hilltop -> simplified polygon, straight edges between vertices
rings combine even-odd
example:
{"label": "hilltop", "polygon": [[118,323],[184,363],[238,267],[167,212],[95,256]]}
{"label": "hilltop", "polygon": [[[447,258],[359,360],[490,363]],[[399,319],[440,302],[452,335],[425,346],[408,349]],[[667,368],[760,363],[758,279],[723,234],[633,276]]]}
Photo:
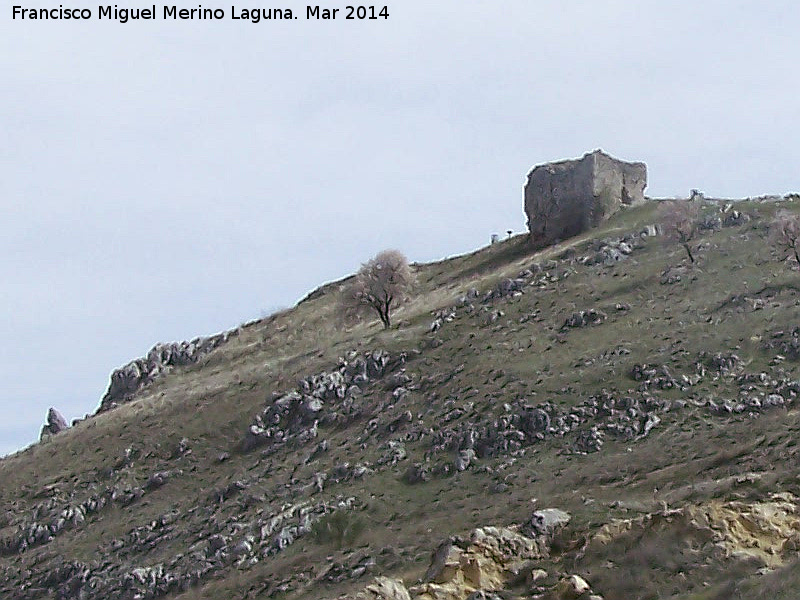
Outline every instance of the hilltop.
{"label": "hilltop", "polygon": [[341,282],[325,285],[292,308],[238,328],[203,354],[159,372],[112,407],[0,462],[0,597],[23,600],[51,598],[293,598],[574,598],[711,600],[769,593],[775,598],[794,598],[800,545],[800,481],[797,476],[800,378],[800,277],[795,265],[779,261],[766,238],[777,210],[800,211],[800,200],[704,203],[696,264],[689,264],[680,246],[661,237],[656,202],[625,207],[595,228],[539,251],[522,235],[457,258],[415,266],[417,285],[413,299],[396,313],[396,326],[384,332],[377,320],[347,325],[337,316]]}

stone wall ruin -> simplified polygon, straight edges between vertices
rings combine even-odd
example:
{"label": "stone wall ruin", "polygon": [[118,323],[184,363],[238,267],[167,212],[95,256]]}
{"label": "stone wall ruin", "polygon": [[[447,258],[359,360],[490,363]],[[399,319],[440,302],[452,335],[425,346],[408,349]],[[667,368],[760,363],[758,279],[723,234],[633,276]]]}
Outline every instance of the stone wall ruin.
{"label": "stone wall ruin", "polygon": [[639,204],[644,201],[644,190],[647,184],[647,171],[645,163],[619,161],[598,149],[578,159],[566,160],[536,166],[528,175],[524,193],[528,228],[532,242],[538,246],[546,246],[581,233],[600,224],[623,206]]}

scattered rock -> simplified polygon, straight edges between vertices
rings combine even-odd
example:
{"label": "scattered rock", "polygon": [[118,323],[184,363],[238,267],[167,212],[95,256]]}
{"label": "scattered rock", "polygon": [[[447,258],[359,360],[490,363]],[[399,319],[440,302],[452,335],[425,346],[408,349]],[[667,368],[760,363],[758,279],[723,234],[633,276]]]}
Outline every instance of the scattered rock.
{"label": "scattered rock", "polygon": [[226,542],[224,538],[220,534],[215,534],[208,538],[208,543],[209,553],[212,555],[222,550],[226,547]]}
{"label": "scattered rock", "polygon": [[574,443],[574,447],[576,451],[586,454],[596,452],[600,450],[604,442],[603,433],[596,426],[589,429],[579,432]]}
{"label": "scattered rock", "polygon": [[191,454],[192,451],[189,444],[189,440],[186,438],[182,438],[177,446],[171,454],[171,458],[175,459]]}
{"label": "scattered rock", "polygon": [[661,234],[660,224],[652,224],[646,226],[639,234],[640,238],[655,237]]}
{"label": "scattered rock", "polygon": [[465,471],[470,465],[475,458],[475,453],[473,449],[469,448],[470,449],[461,450],[455,460],[454,464],[456,471],[461,472]]}
{"label": "scattered rock", "polygon": [[148,479],[144,487],[147,490],[153,490],[163,486],[173,474],[169,471],[163,471],[161,472],[157,472],[151,475]]}
{"label": "scattered rock", "polygon": [[521,294],[525,285],[525,280],[520,278],[514,279],[507,278],[502,280],[484,297],[484,301],[508,297]]}
{"label": "scattered rock", "polygon": [[723,375],[728,374],[738,369],[742,363],[741,359],[734,353],[720,353],[718,352],[711,356],[701,355],[701,359],[705,358],[705,364],[712,370]]}
{"label": "scattered rock", "polygon": [[[262,412],[256,416],[242,443],[242,450],[246,452],[266,445],[265,453],[269,454],[288,444],[303,446],[317,437],[319,424],[344,424],[360,416],[362,411],[359,405],[362,393],[361,388],[390,374],[397,375],[386,383],[394,391],[412,380],[401,368],[406,362],[405,352],[391,357],[387,351],[378,350],[361,354],[352,351],[346,358],[340,359],[337,369],[331,372],[323,372],[302,379],[297,388],[285,394],[273,397]],[[312,460],[319,453],[315,451],[307,460]],[[325,451],[319,445],[316,450]]]}
{"label": "scattered rock", "polygon": [[763,350],[776,350],[785,358],[792,360],[800,360],[800,325],[788,330],[777,330],[772,332],[767,340],[762,343]]}
{"label": "scattered rock", "polygon": [[580,328],[592,325],[597,325],[603,323],[607,318],[607,314],[602,311],[595,309],[590,309],[585,311],[583,310],[574,313],[569,317],[567,319],[561,329],[574,328]]}
{"label": "scattered rock", "polygon": [[734,209],[729,212],[723,220],[723,227],[730,227],[739,226],[748,223],[752,218],[747,214]]}
{"label": "scattered rock", "polygon": [[633,380],[640,382],[639,390],[643,392],[653,389],[664,390],[676,388],[681,389],[686,389],[688,383],[684,382],[680,382],[672,375],[671,371],[667,365],[660,365],[640,364],[636,363],[631,370],[630,375]]}

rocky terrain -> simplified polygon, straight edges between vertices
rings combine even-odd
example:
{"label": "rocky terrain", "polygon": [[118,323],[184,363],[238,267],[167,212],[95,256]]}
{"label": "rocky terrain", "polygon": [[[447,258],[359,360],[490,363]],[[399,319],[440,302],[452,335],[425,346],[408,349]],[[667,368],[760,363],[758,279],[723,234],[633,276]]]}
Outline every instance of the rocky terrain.
{"label": "rocky terrain", "polygon": [[416,267],[417,285],[412,301],[397,312],[394,328],[384,331],[377,320],[346,325],[337,317],[341,284],[325,285],[291,309],[210,338],[159,347],[114,373],[97,413],[69,427],[56,410],[49,413],[41,442],[0,462],[0,599],[297,598],[426,600],[569,599],[723,599],[768,594],[777,599],[796,597],[800,551],[800,481],[797,474],[800,425],[800,272],[794,262],[780,260],[769,240],[770,224],[777,210],[800,211],[797,199],[735,203],[703,202],[695,264],[663,231],[655,202],[622,209],[596,229],[539,251],[522,235],[467,255]]}
{"label": "rocky terrain", "polygon": [[102,412],[116,407],[120,404],[131,400],[143,388],[168,371],[173,367],[194,364],[202,357],[228,341],[231,335],[236,335],[237,330],[207,337],[200,337],[188,342],[175,342],[155,345],[144,357],[136,359],[112,372],[108,389],[102,400],[97,412]]}

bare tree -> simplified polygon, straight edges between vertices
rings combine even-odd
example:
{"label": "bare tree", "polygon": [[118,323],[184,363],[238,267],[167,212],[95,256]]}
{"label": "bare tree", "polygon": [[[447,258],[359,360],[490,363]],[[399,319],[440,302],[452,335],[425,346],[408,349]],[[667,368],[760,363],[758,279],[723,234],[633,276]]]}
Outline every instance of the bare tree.
{"label": "bare tree", "polygon": [[684,248],[690,261],[694,264],[695,260],[692,250],[692,242],[698,233],[700,206],[699,202],[681,200],[663,202],[660,208],[663,228],[665,235],[677,242]]}
{"label": "bare tree", "polygon": [[778,214],[770,228],[771,237],[773,244],[782,255],[784,260],[794,257],[800,266],[800,215],[783,212]]}
{"label": "bare tree", "polygon": [[346,316],[356,316],[364,311],[374,310],[387,330],[391,325],[391,313],[407,299],[414,277],[405,256],[397,250],[384,250],[361,266],[349,287],[344,291],[343,306]]}

